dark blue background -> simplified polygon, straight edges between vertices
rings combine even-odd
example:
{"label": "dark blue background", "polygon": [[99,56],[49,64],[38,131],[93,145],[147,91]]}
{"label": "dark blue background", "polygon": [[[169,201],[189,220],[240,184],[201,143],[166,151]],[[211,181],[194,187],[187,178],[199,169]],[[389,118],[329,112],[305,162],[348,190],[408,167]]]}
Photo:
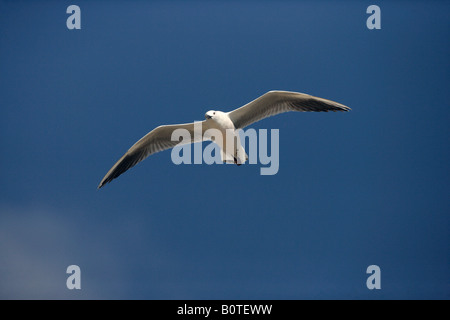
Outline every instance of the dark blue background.
{"label": "dark blue background", "polygon": [[[381,9],[381,30],[366,29],[368,1],[179,2],[109,1],[0,1],[0,299],[55,299],[78,298],[119,299],[446,299],[450,298],[449,138],[450,28],[449,1],[376,1]],[[201,120],[208,109],[232,110],[273,89],[298,91],[338,101],[352,108],[351,113],[288,113],[259,122],[253,128],[280,129],[280,170],[276,176],[260,176],[260,165],[173,165],[168,151],[156,154],[99,191],[95,188],[108,169],[137,140],[157,125]],[[81,291],[66,289],[66,268],[73,263],[81,267]],[[66,29],[66,8],[72,3],[81,6],[81,30]],[[381,290],[366,289],[366,268],[373,263],[381,267]]]}

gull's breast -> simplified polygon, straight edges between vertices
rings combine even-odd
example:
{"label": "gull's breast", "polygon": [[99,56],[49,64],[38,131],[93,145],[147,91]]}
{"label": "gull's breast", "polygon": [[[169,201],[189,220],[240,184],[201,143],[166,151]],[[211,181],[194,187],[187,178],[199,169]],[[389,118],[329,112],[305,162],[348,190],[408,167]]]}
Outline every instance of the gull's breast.
{"label": "gull's breast", "polygon": [[218,128],[219,129],[224,131],[228,129],[230,129],[234,130],[235,128],[234,124],[228,115],[228,114],[221,112],[219,112],[214,119],[217,124]]}

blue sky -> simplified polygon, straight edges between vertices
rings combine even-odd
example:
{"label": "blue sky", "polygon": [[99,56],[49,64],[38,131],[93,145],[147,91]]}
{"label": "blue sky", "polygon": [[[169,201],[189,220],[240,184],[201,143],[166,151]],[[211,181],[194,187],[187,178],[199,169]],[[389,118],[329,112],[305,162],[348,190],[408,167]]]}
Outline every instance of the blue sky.
{"label": "blue sky", "polygon": [[[449,1],[345,1],[185,2],[103,1],[0,1],[0,166],[0,299],[450,299],[449,135],[450,33]],[[273,89],[303,92],[344,103],[353,109],[350,113],[289,113],[258,122],[253,129],[280,129],[280,170],[275,176],[260,176],[260,165],[173,165],[169,150],[152,156],[100,190],[95,189],[106,172],[133,143],[157,125],[202,120],[205,112],[211,109],[230,111]],[[66,289],[66,267],[75,264],[81,267],[82,290]],[[66,8],[73,3],[81,6],[81,30],[66,29]],[[373,3],[381,6],[381,30],[366,29],[366,8]],[[381,290],[366,289],[366,267],[375,264],[381,267]]]}

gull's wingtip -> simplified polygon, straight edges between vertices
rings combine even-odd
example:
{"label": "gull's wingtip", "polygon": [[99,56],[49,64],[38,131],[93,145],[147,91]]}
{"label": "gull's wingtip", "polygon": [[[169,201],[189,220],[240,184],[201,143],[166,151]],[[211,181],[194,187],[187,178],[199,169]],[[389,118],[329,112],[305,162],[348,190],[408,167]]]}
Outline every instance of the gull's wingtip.
{"label": "gull's wingtip", "polygon": [[338,105],[340,106],[334,106],[331,108],[327,110],[322,110],[325,112],[348,112],[352,110],[352,109],[348,107],[343,105]]}
{"label": "gull's wingtip", "polygon": [[97,187],[97,190],[101,189],[106,183],[104,180],[102,180]]}
{"label": "gull's wingtip", "polygon": [[334,105],[335,109],[331,111],[335,111],[348,112],[352,110],[351,108],[345,105],[335,102]]}

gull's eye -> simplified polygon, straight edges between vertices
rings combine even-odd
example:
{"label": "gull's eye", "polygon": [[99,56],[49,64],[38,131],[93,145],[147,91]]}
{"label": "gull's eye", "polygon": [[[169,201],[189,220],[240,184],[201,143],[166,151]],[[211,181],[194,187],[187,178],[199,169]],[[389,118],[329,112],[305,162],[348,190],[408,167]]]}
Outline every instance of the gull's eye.
{"label": "gull's eye", "polygon": [[213,112],[213,115],[217,114],[215,113],[217,112]]}

